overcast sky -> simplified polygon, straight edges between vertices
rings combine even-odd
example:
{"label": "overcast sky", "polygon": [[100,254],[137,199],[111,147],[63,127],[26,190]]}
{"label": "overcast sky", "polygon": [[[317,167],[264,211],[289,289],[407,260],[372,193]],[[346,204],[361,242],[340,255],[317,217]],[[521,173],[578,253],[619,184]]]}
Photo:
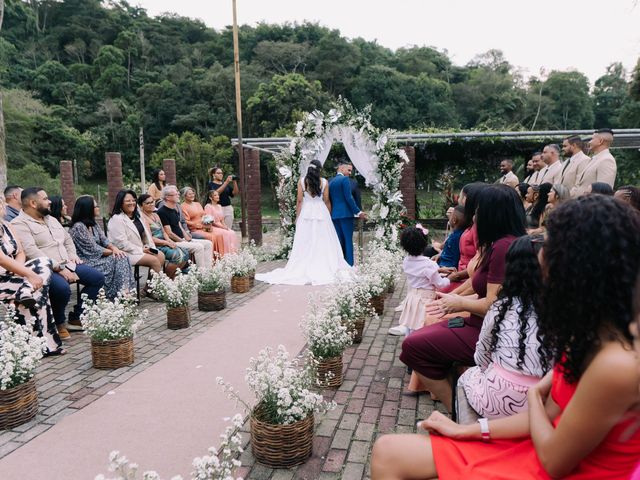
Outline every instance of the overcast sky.
{"label": "overcast sky", "polygon": [[[430,46],[447,51],[455,64],[464,65],[477,54],[493,48],[501,49],[510,63],[521,68],[525,75],[537,74],[543,66],[547,70],[576,69],[586,74],[592,83],[603,74],[610,63],[620,60],[630,72],[640,56],[640,0],[537,0],[533,1],[513,0],[391,0],[238,0],[238,23],[254,25],[262,21],[269,23],[316,21],[325,26],[339,29],[343,36],[350,38],[361,37],[392,49],[413,45]],[[150,15],[171,12],[201,20],[210,27],[221,29],[232,23],[232,0],[130,0],[146,9]]]}

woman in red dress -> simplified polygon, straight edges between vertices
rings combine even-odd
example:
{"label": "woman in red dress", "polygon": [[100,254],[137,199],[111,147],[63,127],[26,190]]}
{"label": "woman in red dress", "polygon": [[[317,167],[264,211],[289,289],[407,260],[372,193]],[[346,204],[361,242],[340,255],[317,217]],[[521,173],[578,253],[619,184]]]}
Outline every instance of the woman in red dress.
{"label": "woman in red dress", "polygon": [[437,411],[418,426],[432,435],[388,435],[380,438],[373,447],[371,480],[428,478],[453,479],[538,479],[561,478],[576,480],[628,479],[640,456],[640,432],[636,410],[640,400],[640,375],[629,329],[632,319],[633,288],[640,265],[640,213],[609,197],[593,195],[570,201],[558,207],[549,217],[547,224],[548,238],[541,255],[545,282],[538,330],[544,341],[544,359],[556,365],[546,377],[528,392],[529,412],[493,421],[481,421],[474,425],[458,425]]}

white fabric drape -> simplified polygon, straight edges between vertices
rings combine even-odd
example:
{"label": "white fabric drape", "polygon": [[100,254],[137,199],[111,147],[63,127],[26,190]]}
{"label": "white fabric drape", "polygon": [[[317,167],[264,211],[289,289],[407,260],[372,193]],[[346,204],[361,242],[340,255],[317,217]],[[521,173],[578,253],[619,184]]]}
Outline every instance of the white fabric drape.
{"label": "white fabric drape", "polygon": [[364,178],[367,184],[371,186],[378,184],[380,181],[377,174],[378,158],[375,154],[376,146],[371,140],[352,127],[344,126],[335,126],[330,130],[326,131],[323,137],[313,141],[306,141],[301,144],[301,148],[303,156],[303,160],[300,164],[300,176],[305,175],[309,165],[312,160],[318,160],[323,166],[335,141],[340,141],[344,146],[348,156],[356,169]]}

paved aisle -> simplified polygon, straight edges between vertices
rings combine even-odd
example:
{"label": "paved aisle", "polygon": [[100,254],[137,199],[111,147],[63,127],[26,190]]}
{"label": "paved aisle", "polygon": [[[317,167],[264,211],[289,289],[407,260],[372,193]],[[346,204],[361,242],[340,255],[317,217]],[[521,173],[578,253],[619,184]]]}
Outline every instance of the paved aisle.
{"label": "paved aisle", "polygon": [[289,352],[297,354],[304,345],[298,324],[306,308],[308,293],[318,289],[312,287],[272,286],[264,292],[177,350],[84,408],[64,418],[51,428],[0,460],[0,479],[5,480],[55,479],[74,480],[91,480],[99,473],[107,473],[108,454],[115,448],[140,465],[140,471],[155,469],[164,479],[179,474],[188,479],[193,457],[205,454],[209,446],[217,445],[225,424],[222,419],[240,411],[215,383],[215,376],[222,376],[236,386],[243,396],[251,401],[243,379],[249,359],[265,346],[285,345]]}

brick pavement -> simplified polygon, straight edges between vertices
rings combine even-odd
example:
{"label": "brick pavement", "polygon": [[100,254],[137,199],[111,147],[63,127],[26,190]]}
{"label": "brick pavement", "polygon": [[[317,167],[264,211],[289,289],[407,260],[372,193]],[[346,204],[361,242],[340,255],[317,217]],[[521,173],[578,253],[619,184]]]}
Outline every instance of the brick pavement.
{"label": "brick pavement", "polygon": [[304,464],[292,469],[271,469],[255,462],[249,444],[249,429],[248,422],[242,427],[245,451],[240,458],[242,465],[237,475],[249,480],[313,480],[352,480],[369,479],[370,474],[369,467],[371,449],[378,436],[387,433],[412,433],[416,431],[416,422],[429,416],[434,409],[447,413],[441,403],[432,401],[428,395],[412,396],[403,394],[410,378],[399,357],[403,337],[387,335],[388,328],[397,323],[399,315],[394,309],[406,293],[405,279],[401,279],[397,284],[394,294],[387,296],[384,315],[377,319],[368,321],[365,327],[362,343],[348,348],[343,355],[344,369],[344,382],[337,390],[324,390],[323,394],[337,403],[337,408],[324,416],[317,418],[312,457]]}

